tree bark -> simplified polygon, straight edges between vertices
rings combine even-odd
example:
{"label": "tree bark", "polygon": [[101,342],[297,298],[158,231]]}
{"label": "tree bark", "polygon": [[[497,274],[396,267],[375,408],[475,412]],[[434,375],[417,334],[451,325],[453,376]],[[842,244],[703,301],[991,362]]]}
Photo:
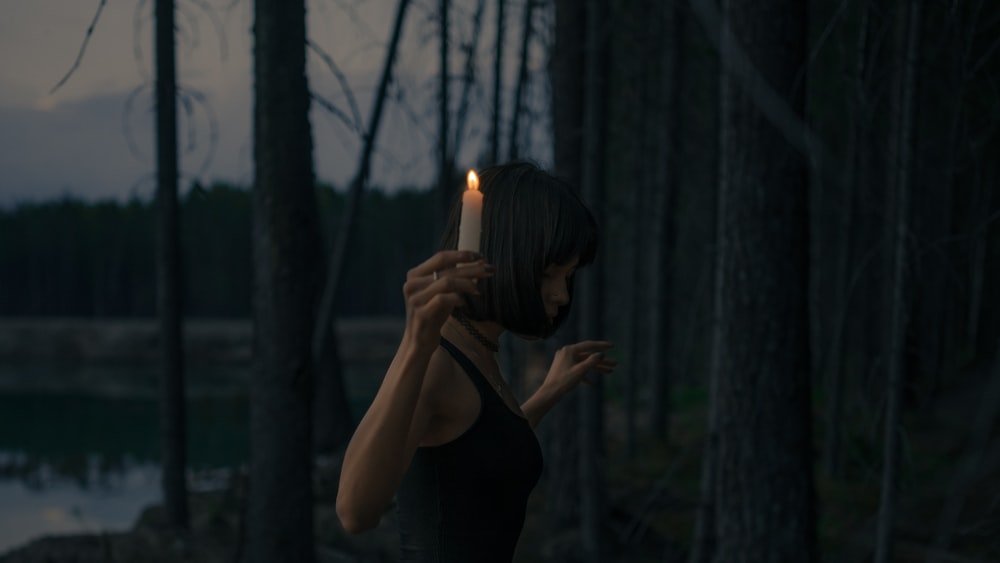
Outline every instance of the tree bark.
{"label": "tree bark", "polygon": [[[582,191],[584,198],[593,211],[599,224],[603,224],[603,214],[605,191],[607,120],[607,80],[609,33],[608,19],[609,11],[608,0],[586,0],[586,23],[585,84],[583,126],[583,158],[581,163]],[[610,554],[609,543],[605,535],[608,507],[605,471],[603,389],[603,378],[593,377],[591,384],[582,388],[580,394],[580,463],[581,535],[584,561],[599,563],[607,560]],[[581,336],[588,339],[602,339],[606,331],[603,312],[604,292],[602,260],[599,255],[590,271],[581,280],[579,294]]]}
{"label": "tree bark", "polygon": [[312,465],[313,358],[311,349],[319,278],[317,264],[321,258],[319,222],[315,197],[311,129],[309,118],[310,98],[306,74],[305,0],[256,0],[254,14],[254,146],[255,180],[253,195],[254,317],[252,382],[250,393],[251,448],[244,555],[249,562],[309,562],[314,560]]}
{"label": "tree bark", "polygon": [[721,163],[719,204],[718,323],[715,382],[718,440],[715,506],[717,542],[715,562],[808,562],[817,560],[815,498],[812,469],[807,288],[808,284],[807,168],[804,159],[751,99],[747,84],[738,80],[733,68],[738,49],[745,50],[746,59],[798,117],[804,110],[804,89],[797,77],[806,60],[806,5],[796,0],[770,0],[765,3],[742,0],[725,0],[721,50],[724,72],[721,83]]}
{"label": "tree bark", "polygon": [[181,263],[178,200],[178,161],[177,138],[175,40],[174,31],[175,9],[173,0],[156,0],[156,43],[157,207],[157,298],[159,314],[162,361],[161,391],[162,485],[167,523],[184,530],[190,526],[186,483],[186,453],[185,390],[183,362]]}
{"label": "tree bark", "polygon": [[449,34],[449,22],[450,0],[439,0],[439,61],[440,67],[438,101],[439,134],[438,143],[438,173],[439,209],[438,232],[443,231],[449,210],[453,199],[452,172],[452,165],[448,143],[450,127],[450,98],[449,51],[450,47]]}
{"label": "tree bark", "polygon": [[513,112],[511,118],[511,130],[508,151],[508,159],[513,160],[519,159],[519,125],[523,108],[523,99],[528,79],[528,62],[532,30],[532,16],[534,7],[537,0],[526,0],[524,9],[520,59],[519,64],[518,77],[515,89]]}
{"label": "tree bark", "polygon": [[833,308],[835,321],[831,327],[832,341],[825,357],[829,358],[826,381],[828,401],[824,448],[824,470],[828,478],[837,479],[844,475],[843,449],[843,418],[845,387],[847,381],[843,356],[848,352],[844,341],[850,298],[853,286],[850,266],[857,261],[852,251],[856,247],[855,211],[857,204],[856,193],[863,191],[867,185],[867,155],[870,149],[865,130],[868,117],[869,92],[868,77],[869,40],[872,2],[866,0],[862,6],[861,21],[858,35],[855,71],[853,79],[854,88],[850,103],[851,119],[848,148],[848,170],[840,190],[843,197],[842,218],[835,238],[838,242],[836,250],[835,293]]}
{"label": "tree bark", "polygon": [[[585,3],[575,0],[557,0],[555,8],[555,41],[552,51],[549,70],[552,92],[554,156],[554,172],[576,186],[581,185],[583,99]],[[554,407],[547,416],[544,431],[546,454],[546,474],[547,518],[550,529],[557,531],[577,524],[580,510],[579,504],[578,465],[579,449],[577,441],[566,437],[576,435],[579,429],[577,401],[568,398]],[[571,334],[573,326],[567,318],[567,325],[553,341],[551,346],[571,342],[575,335]],[[575,308],[573,315],[579,314]]]}
{"label": "tree bark", "polygon": [[914,139],[913,124],[915,113],[916,74],[921,22],[921,0],[911,0],[903,4],[897,36],[898,46],[897,53],[901,60],[902,74],[897,78],[895,111],[892,117],[892,161],[889,168],[890,210],[895,220],[886,223],[887,246],[892,249],[892,267],[889,282],[891,310],[886,344],[887,364],[887,402],[885,420],[882,482],[874,563],[887,563],[893,560],[894,531],[898,498],[902,379],[904,359],[904,346],[908,316],[908,263],[907,240],[909,228],[912,155]]}
{"label": "tree bark", "polygon": [[670,430],[672,371],[669,360],[674,346],[670,326],[669,300],[673,290],[672,264],[676,226],[674,207],[680,176],[675,165],[678,148],[679,130],[683,109],[678,100],[684,71],[683,34],[687,7],[680,2],[655,3],[649,18],[653,26],[651,43],[658,45],[654,60],[658,69],[653,74],[652,93],[648,96],[650,116],[646,126],[652,136],[653,157],[647,169],[646,189],[650,192],[651,232],[650,261],[644,286],[648,289],[648,340],[645,345],[647,373],[652,377],[651,392],[650,426],[654,437],[664,444],[669,442]]}
{"label": "tree bark", "polygon": [[499,162],[500,128],[502,109],[503,60],[505,29],[505,12],[506,0],[497,0],[496,40],[495,47],[493,74],[492,109],[490,137],[490,163],[495,164]]}
{"label": "tree bark", "polygon": [[451,153],[450,162],[457,162],[459,150],[462,145],[472,89],[476,79],[476,64],[480,34],[482,26],[482,17],[485,7],[485,0],[477,0],[476,10],[473,15],[472,32],[470,42],[462,47],[466,52],[466,56],[462,81],[462,88],[459,98],[456,116],[455,133],[450,147]]}

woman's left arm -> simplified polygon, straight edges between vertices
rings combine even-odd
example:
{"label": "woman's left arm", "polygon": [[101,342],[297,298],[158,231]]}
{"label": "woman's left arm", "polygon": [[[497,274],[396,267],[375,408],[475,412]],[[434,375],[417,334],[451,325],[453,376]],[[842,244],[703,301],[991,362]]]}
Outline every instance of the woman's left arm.
{"label": "woman's left arm", "polygon": [[584,341],[575,344],[564,346],[556,352],[553,362],[541,386],[522,404],[521,408],[532,428],[536,428],[546,413],[581,382],[588,383],[587,374],[591,369],[603,373],[611,373],[616,365],[616,361],[604,358],[604,351],[611,349],[613,344],[606,341]]}

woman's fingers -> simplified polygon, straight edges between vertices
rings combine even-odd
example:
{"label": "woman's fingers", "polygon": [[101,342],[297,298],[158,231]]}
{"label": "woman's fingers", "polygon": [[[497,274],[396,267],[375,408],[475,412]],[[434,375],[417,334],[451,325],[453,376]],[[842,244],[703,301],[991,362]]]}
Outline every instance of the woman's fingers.
{"label": "woman's fingers", "polygon": [[606,359],[603,352],[593,352],[589,353],[581,353],[576,355],[577,361],[574,368],[578,375],[584,383],[590,383],[587,373],[592,370],[602,373],[612,373],[617,365],[615,360]]}
{"label": "woman's fingers", "polygon": [[415,306],[420,306],[432,300],[436,295],[451,294],[466,294],[477,295],[480,293],[478,287],[478,278],[463,277],[457,276],[441,276],[436,280],[423,281],[422,288],[415,291],[411,298],[411,303]]}
{"label": "woman's fingers", "polygon": [[[479,255],[466,251],[441,251],[420,265],[410,270],[403,288],[404,297],[414,305],[423,304],[436,294],[442,292],[456,292],[478,294],[478,280],[491,277],[495,274],[496,268],[480,259],[474,262],[463,262],[466,258]],[[443,266],[443,269],[426,271],[433,266]],[[456,264],[461,264],[465,267],[457,268]]]}
{"label": "woman's fingers", "polygon": [[410,270],[407,275],[407,279],[417,278],[427,276],[433,278],[435,272],[440,272],[454,268],[458,264],[475,262],[483,258],[479,253],[465,250],[443,250],[436,253],[422,263]]}

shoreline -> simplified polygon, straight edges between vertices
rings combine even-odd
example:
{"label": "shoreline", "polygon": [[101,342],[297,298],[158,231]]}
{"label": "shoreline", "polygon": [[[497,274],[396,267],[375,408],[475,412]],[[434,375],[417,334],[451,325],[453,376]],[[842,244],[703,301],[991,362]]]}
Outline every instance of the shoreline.
{"label": "shoreline", "polygon": [[[155,363],[161,360],[157,318],[118,318],[106,319],[59,317],[0,317],[0,363],[86,364]],[[183,326],[185,364],[189,366],[248,365],[252,358],[252,323],[250,319],[203,318],[185,320]],[[396,317],[358,317],[337,320],[336,329],[342,359],[350,364],[379,361],[392,357],[402,335],[404,319]]]}

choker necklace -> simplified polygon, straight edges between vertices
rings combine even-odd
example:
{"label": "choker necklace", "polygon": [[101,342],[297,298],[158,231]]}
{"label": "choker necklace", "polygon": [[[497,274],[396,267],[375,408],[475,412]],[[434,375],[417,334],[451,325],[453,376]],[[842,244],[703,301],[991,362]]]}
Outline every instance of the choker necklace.
{"label": "choker necklace", "polygon": [[498,353],[499,350],[498,345],[490,340],[477,329],[466,316],[458,311],[455,311],[452,316],[467,330],[467,332],[486,348],[494,353]]}

